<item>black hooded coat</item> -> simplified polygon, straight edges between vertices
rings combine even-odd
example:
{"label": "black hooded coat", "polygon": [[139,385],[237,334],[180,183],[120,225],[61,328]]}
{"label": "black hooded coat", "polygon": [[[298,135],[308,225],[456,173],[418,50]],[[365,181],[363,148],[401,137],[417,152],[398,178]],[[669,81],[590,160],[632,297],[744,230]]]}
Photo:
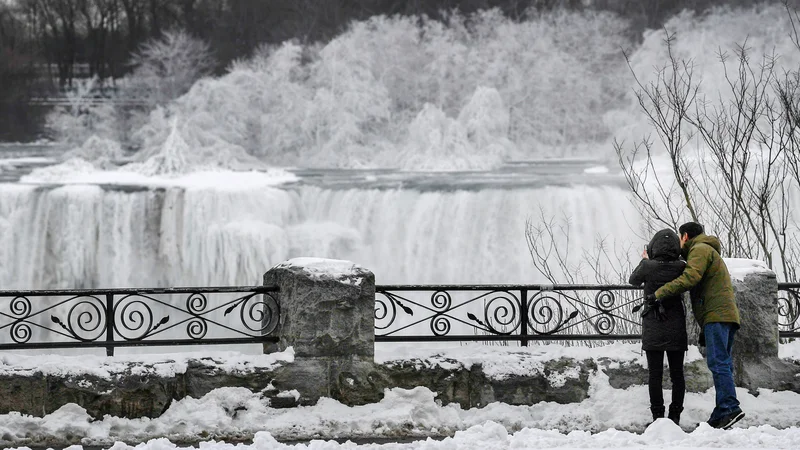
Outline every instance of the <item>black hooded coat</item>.
{"label": "black hooded coat", "polygon": [[[629,283],[636,286],[644,285],[644,295],[653,294],[660,287],[681,275],[686,265],[680,258],[681,252],[680,239],[674,231],[665,229],[656,233],[647,247],[647,252],[649,259],[643,259],[630,276]],[[642,316],[642,350],[647,351],[687,351],[688,343],[686,328],[686,315],[681,295],[661,299],[665,314],[661,321],[652,310]]]}

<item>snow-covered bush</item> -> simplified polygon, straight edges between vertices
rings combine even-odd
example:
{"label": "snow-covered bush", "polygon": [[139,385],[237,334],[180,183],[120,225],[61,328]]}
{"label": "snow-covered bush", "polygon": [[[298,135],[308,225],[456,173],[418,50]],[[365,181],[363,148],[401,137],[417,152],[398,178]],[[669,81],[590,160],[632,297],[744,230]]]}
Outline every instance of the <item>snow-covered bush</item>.
{"label": "snow-covered bush", "polygon": [[63,159],[68,160],[74,158],[78,158],[92,163],[100,167],[111,167],[118,163],[125,158],[125,154],[118,141],[104,137],[92,135],[80,146],[72,149],[65,153]]}
{"label": "snow-covered bush", "polygon": [[113,105],[106,103],[97,103],[93,101],[93,95],[99,81],[96,77],[86,80],[75,80],[73,88],[64,93],[69,106],[56,108],[46,116],[46,127],[54,139],[71,145],[80,146],[91,136],[98,136],[109,139],[114,139],[118,136],[116,119],[117,114]]}
{"label": "snow-covered bush", "polygon": [[[177,117],[179,132],[198,161],[207,158],[223,165],[228,156],[249,154],[270,164],[323,167],[351,167],[374,166],[440,169],[440,164],[403,156],[412,150],[448,158],[450,167],[478,169],[496,167],[503,159],[560,156],[577,146],[594,146],[612,135],[602,115],[623,100],[626,87],[620,81],[626,72],[619,50],[625,43],[625,22],[610,14],[557,11],[533,15],[522,21],[509,20],[497,9],[466,16],[455,13],[440,21],[424,17],[378,16],[350,24],[347,30],[326,44],[305,45],[292,42],[259,48],[250,60],[234,62],[223,77],[202,77],[211,66],[207,46],[178,31],[146,45],[135,57],[136,68],[124,85],[124,93],[147,101],[139,120],[143,123],[130,133],[141,162],[160,153]],[[414,136],[426,127],[439,130],[442,138]],[[436,123],[425,125],[420,122],[427,117]]]}

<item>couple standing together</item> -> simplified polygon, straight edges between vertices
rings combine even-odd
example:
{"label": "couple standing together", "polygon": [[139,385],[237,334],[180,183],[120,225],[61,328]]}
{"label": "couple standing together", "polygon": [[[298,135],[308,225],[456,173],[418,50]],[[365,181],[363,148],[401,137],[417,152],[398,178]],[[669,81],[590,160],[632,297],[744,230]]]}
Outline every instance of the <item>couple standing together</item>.
{"label": "couple standing together", "polygon": [[668,412],[668,418],[679,424],[685,394],[684,357],[688,347],[685,314],[681,293],[690,291],[692,311],[700,328],[699,345],[705,345],[707,365],[712,374],[716,393],[716,405],[707,423],[714,428],[729,428],[744,416],[737,399],[733,377],[732,349],[735,334],[740,324],[740,316],[728,270],[720,255],[720,242],[716,237],[705,235],[702,226],[694,221],[681,225],[678,235],[669,228],[656,233],[642,255],[643,259],[630,276],[630,283],[637,286],[644,284],[645,303],[642,314],[642,348],[646,354],[649,371],[649,397],[653,419],[663,418],[666,411],[662,389],[663,363],[666,352],[672,386],[672,397]]}

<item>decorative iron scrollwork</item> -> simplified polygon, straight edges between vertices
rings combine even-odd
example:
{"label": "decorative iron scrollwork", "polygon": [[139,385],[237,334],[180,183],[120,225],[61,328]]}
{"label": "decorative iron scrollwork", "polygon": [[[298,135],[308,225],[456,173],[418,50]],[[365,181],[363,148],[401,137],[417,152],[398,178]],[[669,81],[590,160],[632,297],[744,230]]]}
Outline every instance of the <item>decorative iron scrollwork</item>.
{"label": "decorative iron scrollwork", "polygon": [[9,310],[10,309],[12,317],[16,319],[11,326],[9,331],[11,339],[18,344],[26,343],[32,338],[32,331],[30,325],[23,320],[31,314],[31,302],[26,296],[16,296],[11,301]]}
{"label": "decorative iron scrollwork", "polygon": [[16,296],[11,300],[10,307],[11,313],[14,317],[18,318],[22,318],[30,316],[31,310],[31,301],[27,297],[21,296]]}
{"label": "decorative iron scrollwork", "polygon": [[557,298],[560,294],[555,291],[539,291],[533,296],[529,305],[529,309],[527,313],[529,317],[529,326],[533,334],[548,335],[556,332],[575,316],[565,314],[564,304]]}
{"label": "decorative iron scrollwork", "polygon": [[613,311],[615,310],[616,296],[611,290],[600,290],[595,297],[595,304],[598,310],[602,315],[593,323],[597,332],[603,335],[611,335],[616,327],[617,321]]}
{"label": "decorative iron scrollwork", "polygon": [[98,298],[94,296],[84,296],[80,297],[76,297],[70,300],[77,300],[68,311],[65,322],[55,315],[51,315],[51,321],[59,326],[72,338],[79,341],[88,342],[94,341],[98,339],[104,334],[106,323],[103,302]]}
{"label": "decorative iron scrollwork", "polygon": [[800,329],[800,323],[797,322],[800,317],[800,293],[798,289],[786,288],[778,290],[778,323],[780,331],[796,331]]}
{"label": "decorative iron scrollwork", "polygon": [[[241,306],[241,320],[244,326],[250,331],[259,333],[262,335],[270,335],[274,333],[277,328],[279,321],[279,304],[277,298],[271,293],[264,293],[261,302],[250,302],[255,296],[247,296],[242,298],[241,302],[231,306],[225,313],[227,315],[234,308]],[[249,323],[261,323],[260,328],[252,327]]]}
{"label": "decorative iron scrollwork", "polygon": [[[0,300],[7,298],[0,306],[0,348],[12,348],[16,345],[23,345],[27,348],[50,348],[74,342],[75,347],[86,345],[107,347],[110,354],[117,345],[173,345],[195,341],[207,343],[246,342],[274,342],[277,338],[271,335],[279,324],[279,309],[274,287],[211,288],[141,289],[38,291],[0,291]],[[226,300],[219,297],[231,293],[239,293],[233,300]],[[4,330],[8,330],[8,337],[3,339]]]}
{"label": "decorative iron scrollwork", "polygon": [[[376,330],[383,330],[392,327],[398,316],[398,307],[406,314],[410,317],[414,315],[413,309],[404,304],[403,300],[411,302],[390,292],[376,291],[376,299],[374,317]],[[378,297],[383,296],[384,298]]]}
{"label": "decorative iron scrollwork", "polygon": [[485,326],[491,332],[495,334],[511,334],[515,332],[520,328],[521,320],[520,313],[521,307],[519,298],[510,292],[506,291],[495,291],[488,294],[484,309]]}
{"label": "decorative iron scrollwork", "polygon": [[124,296],[116,302],[114,309],[115,313],[114,327],[114,331],[125,340],[130,341],[142,340],[153,334],[157,330],[170,321],[170,315],[164,315],[156,321],[154,311],[151,309],[150,304],[162,304],[164,303],[152,297],[138,294],[132,294]]}
{"label": "decorative iron scrollwork", "polygon": [[18,344],[27,343],[30,339],[32,335],[32,331],[30,325],[24,322],[18,321],[13,323],[10,329],[10,335],[13,341]]}
{"label": "decorative iron scrollwork", "polygon": [[[442,288],[434,286],[401,286],[393,293],[391,287],[384,288],[379,286],[376,290],[375,316],[377,337],[391,336],[393,340],[403,340],[403,333],[416,325],[427,323],[433,338],[453,335],[466,337],[470,332],[478,341],[483,334],[487,339],[503,337],[524,340],[546,338],[551,339],[560,335],[581,335],[614,338],[618,335],[628,338],[641,330],[638,316],[630,311],[631,304],[641,299],[641,294],[633,287],[578,286],[574,289],[566,289],[556,286],[541,288],[534,286],[521,286],[515,289],[486,286]],[[412,294],[424,291],[432,291],[428,302],[414,300]],[[487,288],[485,293],[469,294],[479,288]],[[419,340],[420,336],[414,335],[407,340]],[[625,292],[620,297],[616,291]]]}

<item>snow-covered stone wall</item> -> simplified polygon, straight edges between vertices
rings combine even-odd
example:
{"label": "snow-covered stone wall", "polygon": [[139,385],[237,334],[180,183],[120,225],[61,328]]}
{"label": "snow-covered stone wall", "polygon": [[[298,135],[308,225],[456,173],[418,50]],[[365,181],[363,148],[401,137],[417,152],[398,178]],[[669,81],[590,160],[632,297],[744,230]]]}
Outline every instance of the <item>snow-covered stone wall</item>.
{"label": "snow-covered stone wall", "polygon": [[[66,364],[46,365],[36,358],[4,356],[0,368],[0,415],[16,411],[40,417],[72,402],[81,406],[92,416],[158,417],[172,401],[188,397],[199,398],[219,387],[245,387],[262,396],[273,408],[315,404],[320,398],[332,398],[350,406],[380,402],[388,389],[424,386],[436,393],[439,402],[469,408],[500,402],[515,405],[530,405],[542,402],[571,403],[590,398],[592,377],[606,377],[614,389],[647,384],[647,367],[639,345],[618,343],[592,349],[541,344],[523,348],[472,344],[442,354],[416,345],[411,353],[397,349],[376,354],[374,340],[375,275],[350,261],[298,258],[276,265],[263,276],[266,284],[279,286],[280,323],[277,329],[281,341],[267,346],[265,355],[250,355],[235,364],[221,364],[212,354],[187,358],[173,356],[126,363],[114,362],[114,358],[76,358],[75,368],[69,369]],[[741,261],[730,264],[743,324],[737,334],[734,352],[737,385],[755,390],[763,388],[800,392],[799,365],[779,357],[776,275],[760,266]],[[687,388],[690,392],[706,392],[714,383],[697,346],[691,346],[686,362]]]}

